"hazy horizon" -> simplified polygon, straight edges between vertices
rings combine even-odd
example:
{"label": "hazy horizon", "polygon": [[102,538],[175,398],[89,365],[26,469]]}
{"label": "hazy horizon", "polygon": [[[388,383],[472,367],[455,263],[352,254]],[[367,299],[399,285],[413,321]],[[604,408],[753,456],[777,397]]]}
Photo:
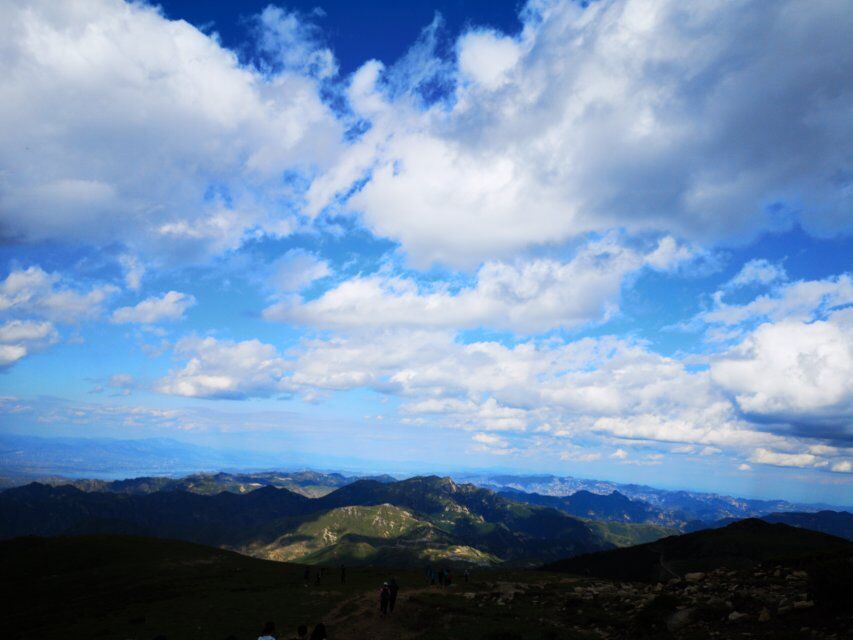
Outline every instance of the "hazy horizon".
{"label": "hazy horizon", "polygon": [[[5,77],[0,96],[0,437],[167,439],[175,444],[157,454],[164,465],[194,460],[188,446],[216,450],[213,460],[287,460],[294,465],[375,473],[540,473],[741,496],[844,505],[853,503],[853,78],[853,13],[844,2],[752,1],[694,6],[673,0],[580,2],[535,0],[525,3],[437,0],[427,3],[317,1],[216,3],[35,0],[0,4]],[[95,450],[60,461],[67,472],[84,474]],[[0,477],[16,465],[0,459]]]}

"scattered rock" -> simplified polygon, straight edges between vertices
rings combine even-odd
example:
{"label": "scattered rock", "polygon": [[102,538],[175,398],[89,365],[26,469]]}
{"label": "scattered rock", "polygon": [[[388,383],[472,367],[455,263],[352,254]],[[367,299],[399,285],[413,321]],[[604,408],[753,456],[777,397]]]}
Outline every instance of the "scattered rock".
{"label": "scattered rock", "polygon": [[683,627],[689,623],[695,610],[694,608],[685,608],[687,609],[678,610],[666,620],[666,626],[670,631],[674,631]]}
{"label": "scattered rock", "polygon": [[749,617],[748,614],[736,611],[734,611],[729,614],[728,619],[731,622],[737,622]]}
{"label": "scattered rock", "polygon": [[687,573],[684,577],[688,582],[695,583],[702,581],[705,577],[705,572],[693,572],[691,573]]}
{"label": "scattered rock", "polygon": [[793,606],[796,609],[805,609],[809,608],[814,607],[814,602],[810,600],[802,600],[794,603]]}
{"label": "scattered rock", "polygon": [[769,610],[765,607],[761,611],[759,615],[758,620],[760,622],[768,622],[771,618]]}

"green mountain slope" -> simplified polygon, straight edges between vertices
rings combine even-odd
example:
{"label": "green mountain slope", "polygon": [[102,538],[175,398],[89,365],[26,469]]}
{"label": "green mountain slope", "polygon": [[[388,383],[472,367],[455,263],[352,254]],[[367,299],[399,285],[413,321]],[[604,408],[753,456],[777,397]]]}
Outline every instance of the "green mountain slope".
{"label": "green mountain slope", "polygon": [[289,531],[272,541],[247,545],[240,550],[252,556],[282,561],[293,561],[315,564],[343,563],[348,564],[394,565],[399,566],[422,562],[444,561],[483,564],[498,564],[499,558],[462,542],[423,516],[416,516],[411,510],[388,504],[375,506],[345,506],[303,517],[284,526]]}

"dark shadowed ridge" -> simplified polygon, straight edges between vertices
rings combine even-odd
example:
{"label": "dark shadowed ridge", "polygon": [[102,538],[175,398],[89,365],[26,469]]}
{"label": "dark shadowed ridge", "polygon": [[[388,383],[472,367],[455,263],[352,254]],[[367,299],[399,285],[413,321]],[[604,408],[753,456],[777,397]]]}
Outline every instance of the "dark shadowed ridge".
{"label": "dark shadowed ridge", "polygon": [[[760,516],[761,520],[771,523],[780,523],[833,535],[853,541],[853,514],[846,511],[823,510],[816,512],[792,512],[772,513]],[[727,518],[713,523],[697,527],[697,529],[714,528],[726,526],[739,520],[732,518]]]}
{"label": "dark shadowed ridge", "polygon": [[844,539],[818,532],[792,527],[785,524],[771,524],[759,519],[745,519],[722,528],[669,537],[648,544],[584,555],[563,560],[547,565],[545,569],[617,580],[664,581],[692,572],[710,571],[721,567],[736,568],[750,567],[760,562],[788,562],[806,557],[840,552],[847,554],[853,553],[853,544]]}

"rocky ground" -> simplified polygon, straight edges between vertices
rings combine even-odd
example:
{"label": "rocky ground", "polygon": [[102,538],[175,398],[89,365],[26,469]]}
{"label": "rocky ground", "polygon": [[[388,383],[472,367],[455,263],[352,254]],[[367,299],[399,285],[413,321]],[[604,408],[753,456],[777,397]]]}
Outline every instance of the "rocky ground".
{"label": "rocky ground", "polygon": [[675,638],[689,640],[703,638],[808,638],[835,639],[848,638],[853,626],[853,615],[816,605],[812,596],[813,585],[806,571],[770,566],[747,571],[720,570],[693,574],[658,584],[626,583],[532,572],[515,576],[518,580],[489,579],[489,574],[482,574],[482,581],[457,584],[448,589],[426,587],[404,590],[395,615],[381,620],[376,609],[373,592],[348,600],[329,615],[330,629],[338,640],[361,638],[479,638],[501,640],[582,638],[586,639]]}

